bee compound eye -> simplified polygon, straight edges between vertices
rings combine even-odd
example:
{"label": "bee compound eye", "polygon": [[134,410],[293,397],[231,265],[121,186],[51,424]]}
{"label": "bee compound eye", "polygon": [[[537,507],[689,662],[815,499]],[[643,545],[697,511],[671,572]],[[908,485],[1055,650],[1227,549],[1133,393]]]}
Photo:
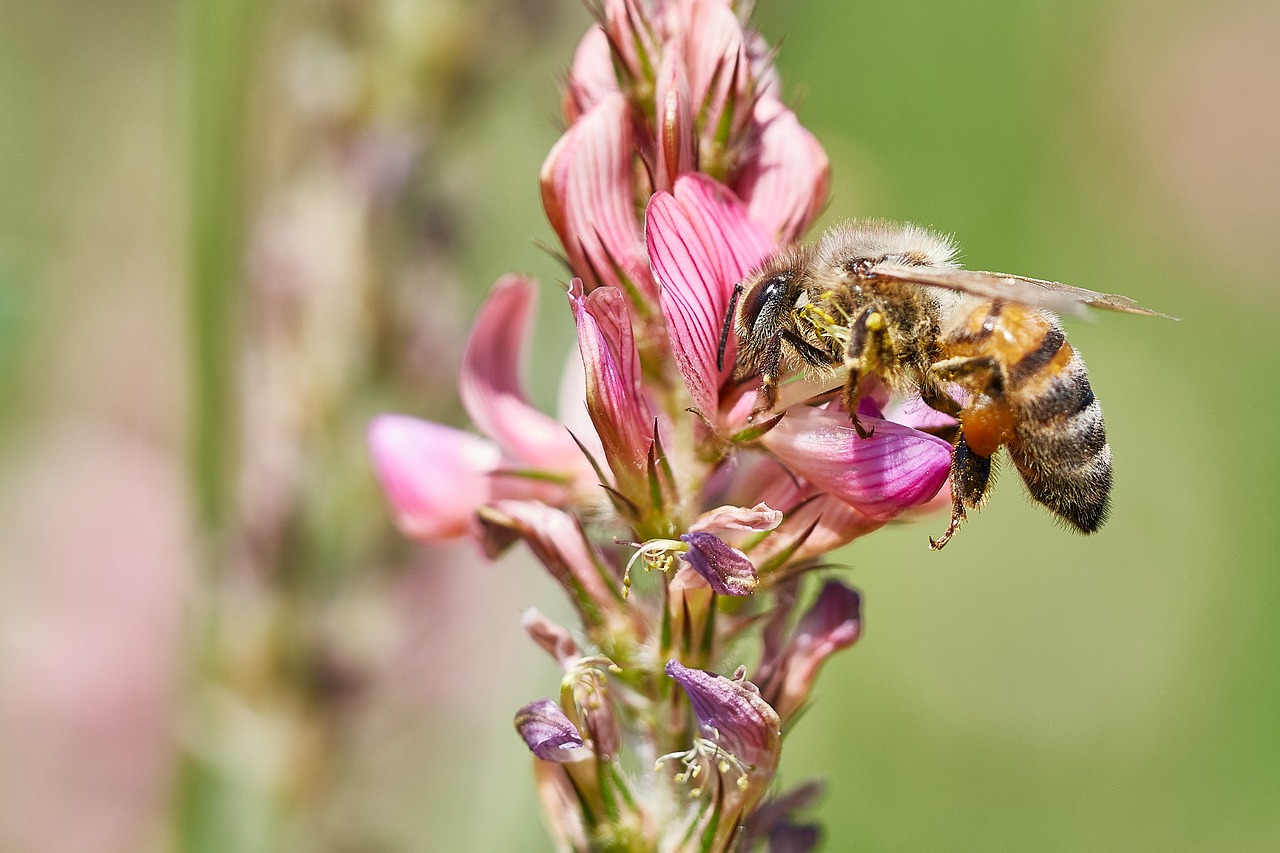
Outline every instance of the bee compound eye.
{"label": "bee compound eye", "polygon": [[743,317],[747,326],[754,326],[766,307],[777,304],[781,299],[785,298],[790,282],[789,276],[783,275],[776,275],[760,282],[748,293],[744,301],[743,310]]}

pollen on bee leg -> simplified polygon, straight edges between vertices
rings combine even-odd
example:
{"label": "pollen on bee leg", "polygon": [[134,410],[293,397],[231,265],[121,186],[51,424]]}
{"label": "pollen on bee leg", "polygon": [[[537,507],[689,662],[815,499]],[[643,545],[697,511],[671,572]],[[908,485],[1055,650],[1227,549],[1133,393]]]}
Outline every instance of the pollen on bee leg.
{"label": "pollen on bee leg", "polygon": [[884,330],[886,326],[884,315],[877,311],[867,315],[865,322],[865,326],[868,331],[878,332]]}

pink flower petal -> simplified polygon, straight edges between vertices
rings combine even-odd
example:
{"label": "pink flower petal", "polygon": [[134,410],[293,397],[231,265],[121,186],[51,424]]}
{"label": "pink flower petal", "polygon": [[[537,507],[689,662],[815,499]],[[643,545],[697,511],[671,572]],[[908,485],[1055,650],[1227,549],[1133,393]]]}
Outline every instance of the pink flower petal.
{"label": "pink flower petal", "polygon": [[686,50],[690,86],[696,113],[701,119],[701,136],[705,155],[716,139],[726,112],[732,112],[730,137],[739,132],[749,123],[754,87],[742,24],[727,3],[701,2],[693,6],[688,24]]}
{"label": "pink flower petal", "polygon": [[771,97],[762,99],[755,109],[755,119],[759,127],[759,141],[756,156],[750,159],[734,182],[734,187],[747,204],[750,215],[781,243],[790,243],[799,238],[823,209],[829,189],[829,161],[820,143],[779,100]]}
{"label": "pink flower petal", "polygon": [[603,447],[606,458],[622,486],[633,484],[645,468],[653,431],[653,415],[641,391],[640,361],[633,336],[629,311],[622,293],[615,288],[602,286],[583,298],[580,281],[575,279],[568,295],[577,324],[579,347],[585,372],[587,408]]}
{"label": "pink flower petal", "polygon": [[615,286],[646,300],[656,297],[656,288],[650,276],[635,207],[635,191],[633,165],[634,144],[630,106],[621,94],[610,94],[589,109],[557,142],[542,167],[541,185],[544,208],[561,241],[574,273],[583,279],[587,291],[601,285]]}
{"label": "pink flower petal", "polygon": [[566,120],[570,124],[576,121],[579,117],[605,98],[620,91],[617,80],[607,34],[600,25],[593,25],[582,38],[575,51],[569,73],[563,108]]}
{"label": "pink flower petal", "polygon": [[701,175],[686,175],[677,181],[675,194],[655,193],[647,209],[645,234],[654,276],[661,286],[660,301],[676,361],[696,407],[710,418],[717,412],[719,387],[731,369],[732,359],[727,356],[725,372],[717,368],[717,351],[732,288],[747,270],[759,262],[773,246],[768,239],[748,218],[745,207],[726,189]]}
{"label": "pink flower petal", "polygon": [[951,463],[951,446],[942,439],[887,421],[862,417],[863,425],[876,431],[871,438],[861,439],[844,413],[804,407],[795,407],[761,440],[784,464],[819,488],[849,503],[872,519],[886,520],[930,499],[947,479]]}
{"label": "pink flower petal", "polygon": [[565,426],[531,406],[525,398],[520,379],[521,368],[526,360],[536,300],[536,286],[529,278],[508,274],[497,281],[477,317],[464,354],[459,382],[462,403],[476,426],[519,462],[532,467],[590,477],[590,468]]}
{"label": "pink flower petal", "polygon": [[471,531],[477,508],[492,497],[489,473],[498,467],[501,454],[495,445],[476,436],[442,425],[402,415],[381,415],[369,424],[368,441],[374,468],[390,504],[396,525],[405,536],[428,544],[462,536]]}
{"label": "pink flower petal", "polygon": [[639,83],[648,81],[652,76],[660,48],[657,36],[654,30],[650,5],[642,0],[603,0],[600,4],[601,23],[607,35],[617,67],[627,83]]}

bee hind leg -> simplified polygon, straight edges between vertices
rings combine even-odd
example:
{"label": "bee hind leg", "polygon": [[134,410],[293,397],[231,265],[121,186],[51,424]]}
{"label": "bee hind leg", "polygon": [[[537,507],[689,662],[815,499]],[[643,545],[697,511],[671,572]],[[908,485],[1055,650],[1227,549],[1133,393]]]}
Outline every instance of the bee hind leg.
{"label": "bee hind leg", "polygon": [[950,474],[950,484],[952,496],[952,515],[947,530],[936,540],[930,537],[930,546],[934,551],[943,548],[955,533],[966,517],[966,509],[977,509],[985,500],[991,484],[993,467],[991,458],[979,455],[970,448],[961,432],[955,446]]}

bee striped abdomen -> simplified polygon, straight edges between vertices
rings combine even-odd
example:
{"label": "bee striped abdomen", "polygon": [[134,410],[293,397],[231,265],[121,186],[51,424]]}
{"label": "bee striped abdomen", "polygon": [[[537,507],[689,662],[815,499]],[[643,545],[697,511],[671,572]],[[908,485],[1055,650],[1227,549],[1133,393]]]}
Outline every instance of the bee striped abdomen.
{"label": "bee striped abdomen", "polygon": [[1009,368],[1013,387],[1010,402],[1015,414],[1015,438],[1008,443],[1009,454],[1033,498],[1082,532],[1095,532],[1106,519],[1112,480],[1112,457],[1107,441],[1101,405],[1094,396],[1083,360],[1054,324],[1046,334],[1046,350],[1055,338],[1060,342],[1053,356],[1039,364],[1043,350],[1037,350]]}
{"label": "bee striped abdomen", "polygon": [[[1068,342],[1062,329],[1050,315],[1022,305],[994,303],[975,307],[950,333],[944,347],[949,357],[992,358],[1001,366],[997,376],[981,386],[976,376],[968,389],[974,395],[961,417],[968,443],[981,453],[991,454],[1003,443],[1033,499],[1084,533],[1096,531],[1106,518],[1111,481],[1111,454],[1107,443],[1101,408],[1093,393],[1083,360]],[[1006,421],[994,417],[1005,411]]]}

